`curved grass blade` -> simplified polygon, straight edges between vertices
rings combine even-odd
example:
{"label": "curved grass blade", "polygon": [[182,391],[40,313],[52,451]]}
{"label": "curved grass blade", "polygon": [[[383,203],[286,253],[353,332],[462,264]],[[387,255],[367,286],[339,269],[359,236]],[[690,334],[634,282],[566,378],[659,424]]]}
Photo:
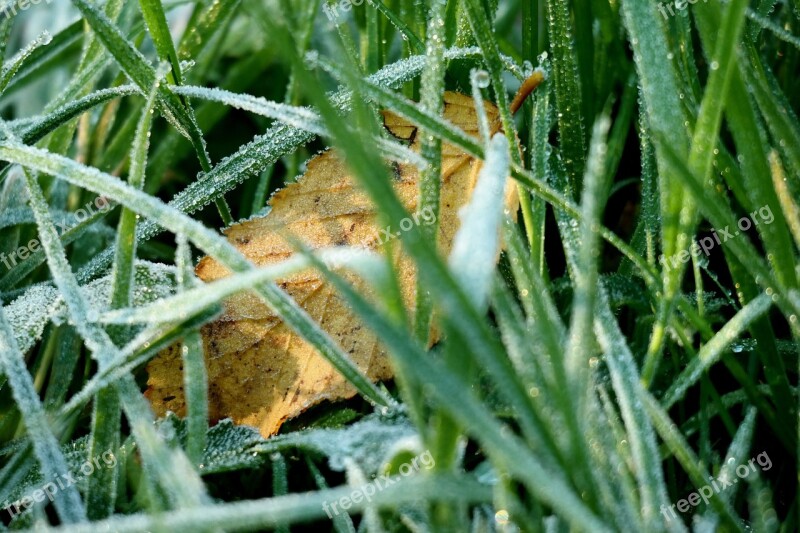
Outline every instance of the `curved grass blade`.
{"label": "curved grass blade", "polygon": [[[119,30],[106,16],[85,0],[72,0],[78,9],[123,70],[143,92],[148,91],[156,82],[156,72],[143,55],[121,34]],[[212,167],[206,148],[202,133],[199,129],[193,112],[188,105],[162,87],[159,91],[159,96],[157,106],[167,119],[192,143],[203,171],[209,173]],[[227,225],[233,222],[230,211],[223,198],[217,198],[216,203],[223,221]]]}
{"label": "curved grass blade", "polygon": [[772,304],[771,298],[765,294],[761,295],[747,303],[735,316],[724,325],[714,337],[702,347],[695,358],[690,361],[686,368],[674,381],[662,398],[661,403],[664,409],[669,409],[684,396],[685,392],[700,378],[702,374],[722,357],[728,346],[734,341],[756,320],[767,312]]}
{"label": "curved grass blade", "polygon": [[3,94],[12,79],[36,50],[48,44],[52,38],[48,32],[45,32],[25,47],[13,57],[3,64],[0,74],[0,94]]}
{"label": "curved grass blade", "polygon": [[[157,199],[133,188],[114,177],[60,156],[30,147],[0,143],[0,158],[46,173],[59,176],[69,182],[91,190],[102,190],[104,195],[112,199],[119,199],[122,205],[152,219],[162,226],[176,233],[185,233],[196,245],[230,269],[243,272],[254,267],[227,241],[201,224]],[[255,287],[258,292],[286,323],[319,351],[366,398],[380,405],[388,405],[393,402],[369,381],[320,327],[287,295],[273,284]]]}
{"label": "curved grass blade", "polygon": [[[79,527],[64,528],[65,533],[93,533],[99,530],[108,530],[120,533],[135,533],[163,528],[169,531],[215,529],[238,530],[258,530],[273,529],[281,525],[304,522],[316,518],[322,519],[326,517],[325,506],[352,494],[353,487],[342,487],[334,489],[246,501],[211,504],[200,508],[148,515],[143,513],[116,517]],[[491,489],[469,477],[449,475],[436,477],[428,476],[418,476],[393,480],[385,489],[377,492],[370,502],[364,500],[351,506],[349,511],[355,514],[369,506],[390,509],[422,499],[436,501],[469,504],[491,501]]]}
{"label": "curved grass blade", "polygon": [[[192,183],[171,201],[170,205],[185,213],[193,213],[221,196],[249,176],[259,174],[265,170],[283,155],[310,141],[315,135],[280,123],[238,149],[234,154],[224,159],[209,173],[201,179]],[[424,56],[414,56],[388,66],[368,77],[366,81],[374,82],[379,87],[397,87],[409,81],[419,74],[424,66]],[[106,250],[98,255],[92,262],[78,272],[78,279],[83,283],[100,275],[110,263],[112,258],[111,250]],[[445,51],[445,56],[448,60],[463,58],[477,58],[480,52],[475,48],[457,48]],[[149,220],[141,224],[137,239],[147,240],[161,231],[158,226]],[[349,108],[351,95],[350,91],[342,90],[331,96],[337,108],[344,110]],[[467,143],[472,141],[467,137]]]}
{"label": "curved grass blade", "polygon": [[76,21],[61,30],[53,36],[49,44],[34,51],[20,67],[5,89],[4,94],[7,97],[23,89],[48,72],[52,65],[67,60],[72,56],[80,54],[80,41],[83,34],[83,21]]}
{"label": "curved grass blade", "polygon": [[63,105],[45,115],[33,118],[18,135],[24,144],[33,144],[39,141],[46,135],[64,124],[99,105],[103,104],[113,99],[132,95],[141,94],[136,85],[124,85],[116,87],[95,91],[87,95]]}
{"label": "curved grass blade", "polygon": [[[204,487],[198,476],[187,467],[185,456],[177,452],[171,452],[155,434],[152,412],[139,390],[132,376],[128,375],[115,386],[120,400],[142,453],[144,461],[152,468],[151,475],[158,480],[176,506],[202,504],[207,498]],[[77,284],[49,213],[46,201],[37,181],[29,172],[25,171],[26,180],[33,210],[37,220],[42,248],[46,253],[55,284],[59,288],[76,329],[102,368],[117,350],[106,333],[91,321],[88,306]]]}

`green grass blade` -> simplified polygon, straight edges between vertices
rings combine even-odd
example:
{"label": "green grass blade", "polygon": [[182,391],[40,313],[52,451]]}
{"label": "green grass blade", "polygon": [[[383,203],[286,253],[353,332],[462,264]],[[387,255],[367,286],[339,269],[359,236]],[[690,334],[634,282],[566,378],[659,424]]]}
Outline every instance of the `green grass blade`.
{"label": "green grass blade", "polygon": [[[184,371],[184,388],[186,396],[187,412],[187,456],[198,468],[202,463],[207,443],[208,421],[208,390],[203,341],[199,332],[194,330],[188,332],[183,338],[182,355]],[[194,280],[193,264],[191,256],[191,250],[185,237],[179,234],[176,255],[176,261],[178,269],[179,285],[184,290],[190,288]]]}
{"label": "green grass blade", "polygon": [[[71,160],[33,148],[7,145],[0,147],[0,158],[6,158],[40,171],[59,176],[70,182],[90,190],[102,190],[104,195],[112,199],[120,199],[122,205],[152,219],[162,226],[176,233],[185,233],[198,247],[230,268],[243,271],[252,268],[249,262],[228,242],[196,221],[156,199],[123,183],[116,178],[93,169],[89,169]],[[274,285],[259,286],[259,293],[286,322],[325,357],[367,398],[378,404],[387,405],[392,402],[363,376],[345,354],[298,305]]]}
{"label": "green grass blade", "polygon": [[152,38],[159,56],[161,60],[169,63],[171,67],[171,72],[170,81],[175,84],[179,85],[183,83],[183,77],[180,64],[168,25],[165,13],[162,4],[160,0],[138,0],[145,23]]}
{"label": "green grass blade", "polygon": [[[430,2],[426,35],[427,43],[427,58],[420,85],[420,104],[423,109],[433,115],[441,115],[444,109],[443,97],[446,65],[444,58],[445,30],[444,19],[446,4],[442,1]],[[422,137],[420,155],[429,162],[427,168],[421,173],[418,185],[419,193],[419,201],[418,208],[420,212],[432,212],[434,223],[424,228],[427,238],[436,243],[439,230],[440,193],[442,161],[442,144],[440,138],[431,134],[423,128],[419,133]],[[418,278],[416,287],[415,322],[415,334],[422,343],[429,339],[433,302]]]}
{"label": "green grass blade", "polygon": [[[28,432],[32,439],[34,449],[46,479],[52,479],[65,472],[70,472],[61,450],[58,441],[49,426],[46,415],[34,386],[33,381],[24,362],[24,357],[17,345],[13,331],[10,327],[0,305],[0,360],[9,383],[13,397],[21,412]],[[68,524],[86,520],[86,511],[76,486],[71,486],[60,492],[58,497],[52,501],[61,520]]]}
{"label": "green grass blade", "polygon": [[[536,496],[562,513],[565,518],[576,525],[598,531],[608,530],[604,524],[588,511],[561,478],[546,470],[517,437],[501,431],[496,420],[473,394],[465,382],[447,369],[441,362],[426,356],[416,343],[409,339],[406,333],[386,319],[337,275],[329,271],[317,260],[316,266],[347,300],[370,328],[377,333],[389,348],[396,363],[402,367],[404,372],[420,385],[435,379],[436,385],[425,390],[477,439],[485,443],[488,454],[498,453],[498,458],[507,457],[502,463],[512,474],[519,477]],[[548,478],[546,485],[541,485],[543,476]]]}
{"label": "green grass blade", "polygon": [[[133,211],[123,208],[117,230],[115,255],[112,270],[112,288],[111,307],[116,308],[129,306],[133,288],[134,264],[136,253],[136,241],[135,237],[137,221],[137,215]],[[138,123],[130,157],[130,165],[128,181],[131,186],[142,190],[145,180],[145,175],[153,109],[160,81],[157,80],[150,92]]]}
{"label": "green grass blade", "polygon": [[664,408],[668,409],[683,397],[688,388],[692,386],[708,368],[715,363],[724,355],[724,351],[749,327],[751,323],[767,312],[772,304],[771,298],[764,293],[755,299],[751,301],[720,329],[713,339],[706,343],[698,353],[696,358],[692,360],[683,372],[678,376],[665,394],[661,401]]}
{"label": "green grass blade", "polygon": [[[667,414],[654,398],[647,391],[641,390],[642,401],[659,434],[689,476],[694,487],[698,488],[706,485],[710,477],[688,444],[679,432],[674,424]],[[746,531],[742,526],[742,521],[718,492],[713,492],[710,498],[710,503],[729,529],[733,531]]]}
{"label": "green grass blade", "polygon": [[[689,153],[688,165],[691,171],[706,180],[710,179],[714,155],[723,115],[736,62],[736,51],[744,25],[744,16],[747,5],[747,0],[738,0],[730,3],[721,25],[720,34],[712,58],[711,69],[692,138]],[[665,297],[662,301],[657,323],[648,351],[642,373],[646,383],[652,382],[656,368],[656,363],[661,354],[664,339],[665,325],[672,310],[672,300],[679,290],[684,271],[684,263],[680,263],[678,268],[668,269],[665,275]],[[684,250],[688,248],[696,225],[696,210],[695,201],[690,197],[685,197],[679,212],[679,227],[676,239],[676,250]]]}
{"label": "green grass blade", "polygon": [[[152,423],[152,413],[131,376],[127,376],[116,386],[123,407],[146,462],[153,466],[153,476],[159,480],[171,499],[178,505],[193,505],[206,500],[205,491],[198,477],[186,474],[185,457],[169,452],[156,436]],[[62,292],[69,312],[79,333],[102,367],[116,350],[107,334],[92,322],[85,298],[80,292],[51,218],[42,192],[35,178],[26,171],[26,181],[31,199],[31,206],[36,216],[42,248],[47,252],[48,263],[56,285]]]}
{"label": "green grass blade", "polygon": [[[583,97],[588,95],[582,95],[578,59],[573,36],[572,21],[567,3],[556,0],[547,0],[547,18],[549,34],[550,53],[552,57],[554,86],[559,132],[560,146],[572,190],[577,191],[581,189],[580,179],[583,173],[586,154],[585,150],[586,142],[585,121],[591,118],[583,116]],[[576,18],[584,20],[585,14],[576,14]],[[580,40],[582,43],[586,36],[582,36]],[[585,69],[590,65],[583,65]]]}

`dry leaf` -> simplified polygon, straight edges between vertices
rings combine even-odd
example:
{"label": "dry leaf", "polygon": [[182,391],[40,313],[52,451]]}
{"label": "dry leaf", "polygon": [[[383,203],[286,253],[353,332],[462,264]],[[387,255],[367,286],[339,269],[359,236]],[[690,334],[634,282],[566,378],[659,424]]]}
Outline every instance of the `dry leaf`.
{"label": "dry leaf", "polygon": [[[256,426],[265,437],[275,434],[285,420],[322,401],[350,398],[357,392],[319,353],[285,325],[257,296],[247,293],[228,299],[222,317],[202,328],[208,373],[210,418],[215,419],[230,417],[237,423]],[[269,215],[232,226],[226,232],[228,240],[256,265],[263,266],[283,261],[293,253],[290,245],[278,231],[299,237],[312,249],[341,245],[377,247],[391,235],[396,236],[402,228],[379,229],[373,204],[358,187],[334,149],[312,158],[303,177],[272,196]],[[280,286],[306,310],[373,381],[389,379],[394,375],[387,357],[376,338],[316,272],[309,270],[278,281]],[[459,224],[458,210],[467,202],[482,164],[450,144],[444,144],[438,248],[446,257]],[[185,416],[180,346],[174,346],[158,355],[147,367],[149,375],[147,395],[158,416],[162,416],[169,410]],[[477,139],[477,120],[472,98],[448,91],[445,95],[444,117]],[[409,213],[416,212],[418,170],[410,165],[395,165],[394,190]],[[413,262],[398,252],[395,258],[404,302],[409,309],[414,308],[415,272]],[[416,126],[387,111],[383,120],[389,131],[419,152]],[[203,258],[195,269],[199,278],[208,283],[226,276],[230,273],[210,257]],[[498,109],[487,101],[486,112],[495,132],[499,129]],[[509,181],[506,204],[515,213],[517,204],[516,187]],[[430,223],[432,212],[415,214],[405,225]],[[362,291],[368,289],[354,277],[347,277]]]}

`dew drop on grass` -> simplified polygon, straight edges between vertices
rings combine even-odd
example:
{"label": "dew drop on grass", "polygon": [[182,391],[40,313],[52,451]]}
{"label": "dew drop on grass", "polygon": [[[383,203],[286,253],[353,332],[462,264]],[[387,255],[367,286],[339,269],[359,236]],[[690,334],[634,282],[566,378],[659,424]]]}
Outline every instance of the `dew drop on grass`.
{"label": "dew drop on grass", "polygon": [[319,55],[317,51],[313,50],[308,52],[305,56],[305,60],[309,68],[317,68],[319,61]]}
{"label": "dew drop on grass", "polygon": [[508,523],[509,519],[509,515],[507,511],[505,510],[498,510],[495,515],[495,519],[496,523],[500,525],[504,525]]}
{"label": "dew drop on grass", "polygon": [[534,68],[532,64],[529,60],[525,60],[522,65],[522,73],[523,75],[526,79],[532,76],[534,71]]}
{"label": "dew drop on grass", "polygon": [[474,73],[474,80],[476,85],[480,88],[487,88],[490,83],[490,78],[488,72],[484,70],[479,70]]}

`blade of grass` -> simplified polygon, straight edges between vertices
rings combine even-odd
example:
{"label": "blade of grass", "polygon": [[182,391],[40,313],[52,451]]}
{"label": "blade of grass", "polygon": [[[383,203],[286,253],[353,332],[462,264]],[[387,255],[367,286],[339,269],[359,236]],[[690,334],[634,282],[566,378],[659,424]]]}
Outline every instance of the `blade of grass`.
{"label": "blade of grass", "polygon": [[765,294],[761,294],[760,296],[752,300],[721,328],[714,338],[705,344],[698,353],[696,358],[692,359],[680,375],[675,378],[672,384],[662,398],[661,403],[664,409],[670,409],[701,376],[707,370],[723,356],[725,351],[750,325],[754,321],[767,312],[772,304],[771,298]]}
{"label": "blade of grass", "polygon": [[[557,0],[547,0],[547,19],[551,59],[553,66],[554,89],[559,130],[560,149],[564,159],[571,189],[576,192],[582,189],[580,181],[585,163],[586,143],[585,121],[590,117],[583,117],[583,98],[590,95],[583,95],[576,47],[572,29],[572,20],[567,3]],[[576,19],[587,20],[588,14],[575,14]],[[582,67],[588,70],[588,64]]]}
{"label": "blade of grass", "polygon": [[[102,528],[120,533],[130,532],[135,533],[162,528],[172,531],[210,529],[256,530],[273,529],[280,525],[304,522],[314,518],[324,519],[327,515],[324,507],[352,494],[353,487],[343,487],[335,489],[287,495],[278,497],[227,503],[211,504],[198,509],[179,510],[170,513],[122,515],[81,527],[64,528],[65,533],[92,533]],[[348,511],[355,514],[369,506],[377,508],[393,509],[406,503],[410,503],[420,500],[462,502],[466,504],[481,503],[491,501],[491,489],[467,476],[449,476],[443,477],[416,476],[395,480],[383,490],[377,492],[370,502],[365,500],[353,504]]]}
{"label": "blade of grass", "polygon": [[[115,255],[112,270],[112,293],[111,304],[112,308],[117,308],[129,306],[133,288],[133,279],[135,271],[134,261],[136,256],[136,241],[135,237],[137,222],[137,213],[123,207],[117,230]],[[144,186],[153,109],[160,82],[158,76],[150,91],[138,122],[130,157],[130,166],[128,178],[128,183],[133,187],[141,190]]]}
{"label": "blade of grass", "polygon": [[171,71],[169,79],[171,83],[179,85],[183,84],[183,77],[181,68],[162,4],[159,0],[138,0],[144,20],[148,30],[152,38],[161,61],[168,62],[171,67]]}
{"label": "blade of grass", "polygon": [[[465,381],[446,368],[440,361],[428,357],[405,332],[384,318],[382,314],[357,293],[339,276],[331,272],[318,260],[314,260],[315,265],[336,288],[371,329],[375,331],[389,349],[396,364],[404,368],[405,375],[410,376],[419,385],[428,384],[425,390],[478,440],[482,442],[488,454],[497,458],[508,471],[525,483],[529,490],[545,503],[550,505],[576,526],[596,531],[607,531],[605,525],[588,510],[559,475],[544,468],[519,438],[508,431],[502,431],[497,420],[474,395]],[[546,485],[540,485],[543,481],[542,477],[547,477]]]}
{"label": "blade of grass", "polygon": [[[655,427],[675,457],[689,476],[694,487],[698,488],[706,485],[710,477],[693,451],[677,429],[675,425],[653,396],[642,388],[641,393],[641,400]],[[710,498],[710,503],[726,526],[733,531],[743,532],[742,521],[736,514],[728,502],[723,499],[718,492],[713,492]]]}
{"label": "blade of grass", "polygon": [[[24,356],[18,348],[13,331],[5,318],[5,314],[0,303],[0,360],[5,375],[11,388],[12,395],[20,410],[28,433],[32,439],[34,451],[40,463],[44,479],[54,479],[59,475],[70,472],[57,440],[48,424],[47,417],[33,384],[33,380],[24,363]],[[65,524],[80,522],[86,520],[86,511],[76,486],[68,486],[52,501],[59,517]]]}
{"label": "blade of grass", "polygon": [[[0,142],[0,157],[46,173],[59,176],[69,182],[91,190],[102,190],[104,195],[112,199],[123,199],[122,205],[152,219],[164,227],[176,233],[184,233],[206,253],[219,260],[227,267],[240,272],[254,268],[231,244],[199,223],[174,208],[166,206],[159,200],[133,188],[114,177],[84,166],[72,160],[34,148]],[[274,285],[258,286],[258,291],[286,322],[325,357],[353,384],[356,389],[368,399],[380,405],[389,405],[391,400],[362,375],[358,369],[342,351],[298,305]]]}
{"label": "blade of grass", "polygon": [[[710,73],[691,141],[688,162],[689,169],[705,181],[710,178],[716,145],[736,63],[736,51],[744,26],[745,10],[748,4],[747,0],[735,0],[730,3],[721,24],[720,33],[711,61]],[[661,300],[657,323],[654,329],[642,372],[642,376],[646,384],[652,383],[665,339],[666,324],[672,311],[673,302],[683,278],[685,263],[681,262],[677,268],[667,269],[665,276],[665,297]],[[688,249],[696,225],[697,211],[694,199],[687,194],[682,200],[675,246],[676,251]],[[673,257],[665,252],[665,257]]]}
{"label": "blade of grass", "polygon": [[571,317],[565,353],[565,364],[573,395],[576,399],[577,417],[580,421],[584,417],[587,405],[589,386],[589,359],[592,355],[594,342],[591,327],[594,320],[595,290],[599,280],[597,261],[601,251],[597,230],[592,226],[599,226],[602,218],[602,205],[606,202],[601,192],[606,190],[605,176],[607,137],[612,122],[607,115],[600,115],[593,128],[589,157],[585,175],[581,181],[583,188],[581,199],[582,224],[578,238],[581,246],[574,259],[575,263],[572,273],[574,291]]}
{"label": "blade of grass", "polygon": [[[446,66],[444,58],[445,30],[444,19],[446,4],[443,0],[435,0],[430,3],[430,8],[427,14],[426,49],[426,64],[421,76],[420,89],[421,107],[430,114],[441,115],[444,109],[443,95]],[[433,213],[434,223],[423,228],[427,238],[435,243],[439,234],[440,187],[442,164],[442,146],[441,139],[422,128],[420,154],[429,164],[420,176],[418,185],[419,193],[418,208],[420,212],[428,211]],[[416,289],[415,316],[415,335],[422,343],[427,343],[429,338],[433,305],[430,295],[423,287],[419,278]]]}
{"label": "blade of grass", "polygon": [[[115,386],[145,461],[153,468],[152,475],[160,482],[175,505],[194,505],[203,502],[207,497],[201,481],[191,470],[187,473],[185,456],[169,452],[155,433],[152,422],[153,417],[148,404],[139,391],[132,376],[128,376]],[[50,216],[45,199],[35,177],[25,170],[26,181],[31,201],[31,207],[36,217],[42,247],[46,252],[50,269],[56,285],[60,290],[76,328],[102,368],[116,350],[108,335],[90,320],[86,302],[78,287]]]}
{"label": "blade of grass", "polygon": [[800,251],[800,209],[793,199],[786,183],[787,179],[777,152],[773,150],[770,154],[770,165],[774,187],[791,233],[795,241],[796,246]]}
{"label": "blade of grass", "polygon": [[[187,443],[186,448],[188,457],[196,466],[201,467],[207,443],[208,421],[207,377],[206,372],[203,341],[200,333],[196,330],[190,330],[184,337],[181,355],[184,369],[184,390],[186,395],[187,415]],[[194,272],[191,251],[187,240],[183,235],[179,235],[176,253],[176,262],[178,270],[178,284],[183,290],[187,290],[192,286],[194,279]]]}
{"label": "blade of grass", "polygon": [[[147,91],[156,83],[156,72],[142,54],[125,38],[108,18],[85,0],[72,0],[75,5],[103,43],[129,77],[143,92]],[[212,165],[207,153],[204,140],[193,113],[186,104],[162,87],[159,91],[157,107],[171,123],[191,141],[197,154],[203,172],[207,173],[211,171]],[[226,225],[233,223],[230,211],[223,198],[218,198],[216,202],[221,218]]]}

